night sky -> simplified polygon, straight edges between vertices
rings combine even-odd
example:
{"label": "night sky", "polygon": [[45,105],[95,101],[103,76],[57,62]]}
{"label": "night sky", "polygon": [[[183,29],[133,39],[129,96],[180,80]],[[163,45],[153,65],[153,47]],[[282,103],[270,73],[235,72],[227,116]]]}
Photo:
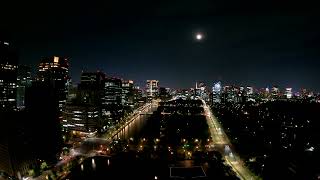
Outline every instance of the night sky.
{"label": "night sky", "polygon": [[[79,81],[81,70],[94,71],[98,69],[109,75],[132,79],[141,84],[147,79],[160,79],[160,85],[177,88],[192,87],[196,81],[203,81],[211,85],[215,81],[220,80],[224,84],[251,85],[257,87],[270,87],[275,84],[284,87],[288,86],[293,87],[295,91],[299,88],[304,87],[314,90],[320,91],[320,22],[317,16],[317,6],[306,2],[294,4],[290,1],[258,1],[230,1],[207,0],[133,1],[113,1],[97,2],[91,1],[71,2],[48,1],[34,3],[30,1],[20,2],[1,2],[0,9],[1,31],[8,35],[20,53],[20,63],[35,67],[42,57],[56,55],[70,57],[71,76],[75,82]],[[204,33],[203,41],[196,41],[194,35],[198,32]]]}

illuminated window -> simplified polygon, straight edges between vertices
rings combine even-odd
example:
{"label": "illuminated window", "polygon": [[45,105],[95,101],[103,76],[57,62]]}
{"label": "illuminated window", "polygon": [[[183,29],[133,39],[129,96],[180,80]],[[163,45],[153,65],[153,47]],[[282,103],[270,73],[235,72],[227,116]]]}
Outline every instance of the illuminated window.
{"label": "illuminated window", "polygon": [[59,61],[59,57],[55,56],[54,57],[54,63],[58,63]]}

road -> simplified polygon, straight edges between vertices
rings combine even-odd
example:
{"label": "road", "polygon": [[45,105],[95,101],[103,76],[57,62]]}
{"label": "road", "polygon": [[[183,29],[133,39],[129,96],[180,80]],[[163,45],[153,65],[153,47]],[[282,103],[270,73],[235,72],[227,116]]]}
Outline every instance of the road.
{"label": "road", "polygon": [[110,133],[103,135],[103,138],[109,140],[113,139],[122,138],[122,139],[126,136],[126,132],[128,132],[130,127],[134,123],[139,119],[140,115],[146,114],[150,111],[152,107],[157,106],[158,101],[155,101],[151,103],[148,103],[134,111],[132,114],[127,117],[127,119],[124,124],[120,125],[117,129]]}
{"label": "road", "polygon": [[[82,144],[89,141],[92,142],[96,141],[97,143],[101,143],[101,141],[105,141],[107,143],[111,141],[113,139],[118,137],[118,136],[122,131],[127,129],[130,125],[131,124],[136,122],[134,121],[140,118],[138,117],[142,114],[146,114],[150,111],[153,106],[157,106],[159,102],[160,101],[153,101],[152,103],[148,103],[141,107],[133,111],[133,113],[127,117],[126,118],[125,123],[121,125],[117,128],[108,133],[105,134],[101,137],[97,137],[95,136],[86,138],[83,142]],[[64,157],[61,161],[57,163],[57,166],[64,166],[74,159],[75,157],[79,155],[86,156],[92,156],[97,155],[91,151],[87,151],[83,149],[82,150],[80,145],[79,149],[70,149],[70,154]],[[25,177],[25,179],[30,180],[47,180],[47,176],[50,174],[48,170],[41,175],[35,178],[27,177]],[[79,153],[82,151],[86,151],[87,153],[88,154]],[[61,174],[61,177],[62,176],[68,173],[66,172]]]}
{"label": "road", "polygon": [[232,147],[233,147],[228,137],[224,131],[222,127],[215,116],[212,113],[210,108],[203,99],[202,101],[203,103],[204,113],[206,117],[210,132],[212,140],[212,145],[215,146],[223,146],[224,152],[223,151],[225,161],[232,169],[237,175],[240,179],[250,180],[259,179],[259,178],[254,175],[245,165],[243,161],[242,161],[237,153],[233,152]]}

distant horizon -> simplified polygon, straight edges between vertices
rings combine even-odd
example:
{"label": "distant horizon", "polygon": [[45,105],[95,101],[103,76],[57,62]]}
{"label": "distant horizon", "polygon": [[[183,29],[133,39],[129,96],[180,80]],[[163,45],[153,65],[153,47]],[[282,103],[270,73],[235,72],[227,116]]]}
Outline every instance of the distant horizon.
{"label": "distant horizon", "polygon": [[[254,88],[255,89],[270,88],[270,89],[274,86],[278,86],[280,90],[285,90],[285,88],[292,88],[293,93],[294,92],[300,92],[300,90],[305,89],[306,89],[314,93],[320,93],[318,90],[305,87],[300,87],[286,86],[279,84],[274,84],[262,86],[252,85],[252,84],[230,83],[224,83],[229,81],[218,80],[209,82],[207,82],[203,80],[193,80],[193,83],[189,85],[191,86],[180,87],[178,86],[174,87],[165,85],[163,86],[160,84],[164,83],[158,79],[152,78],[148,78],[144,80],[136,80],[129,77],[129,78],[115,74],[106,73],[106,72],[100,69],[96,69],[98,70],[81,70],[84,72],[97,72],[99,71],[103,73],[108,77],[113,77],[125,80],[133,80],[135,85],[136,83],[141,89],[141,87],[145,87],[146,81],[149,80],[159,80],[159,87],[171,88],[176,89],[187,89],[194,88],[197,81],[198,82],[203,82],[208,86],[206,87],[211,89],[216,82],[221,82],[222,86],[222,87],[227,86],[234,86],[238,87],[242,86],[245,87],[250,86]],[[35,77],[37,72],[37,65],[31,66],[28,64],[23,64],[19,63],[19,65],[25,65],[31,67],[32,71],[32,77]],[[76,83],[73,85],[77,85],[80,83],[81,71],[80,74],[79,73],[75,79],[71,76],[72,83]],[[69,70],[70,72],[70,67]]]}

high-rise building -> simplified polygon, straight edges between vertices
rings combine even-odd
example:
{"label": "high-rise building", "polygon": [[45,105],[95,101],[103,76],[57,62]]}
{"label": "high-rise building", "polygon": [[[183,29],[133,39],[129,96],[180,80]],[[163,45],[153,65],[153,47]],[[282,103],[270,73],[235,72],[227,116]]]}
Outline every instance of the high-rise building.
{"label": "high-rise building", "polygon": [[63,111],[62,116],[62,123],[64,130],[69,130],[86,132],[90,132],[102,130],[101,129],[102,104],[104,97],[104,90],[105,74],[101,72],[97,71],[98,72],[82,72],[80,82],[77,89],[75,89],[75,94],[73,98],[69,95],[69,98],[72,98],[72,99],[67,102],[66,106]]}
{"label": "high-rise building", "polygon": [[[1,112],[1,121],[6,122],[5,125],[0,126],[0,173],[5,172],[12,177],[17,177],[20,179],[27,174],[29,169],[36,163],[36,159],[39,158],[35,150],[39,139],[36,138],[36,136],[33,136],[34,130],[32,127],[34,124],[29,121],[21,121],[21,119],[32,119],[33,117],[28,115],[26,112],[22,111],[18,112]],[[0,177],[1,180],[1,174]]]}
{"label": "high-rise building", "polygon": [[26,88],[31,87],[32,80],[31,77],[31,67],[23,65],[19,65],[18,67],[17,84],[17,108],[21,110],[25,107],[25,96]]}
{"label": "high-rise building", "polygon": [[63,121],[62,123],[64,128],[71,130],[85,132],[92,132],[96,131],[100,129],[100,114],[99,109],[98,107],[90,106],[71,106],[67,105],[63,113]]}
{"label": "high-rise building", "polygon": [[102,117],[108,121],[104,121],[103,126],[106,122],[109,125],[113,123],[117,123],[121,118],[123,115],[122,94],[122,80],[117,78],[109,78],[109,77],[105,79],[104,84],[104,95],[102,101]]}
{"label": "high-rise building", "polygon": [[115,78],[106,78],[104,84],[104,98],[103,105],[118,105],[118,106],[122,105],[122,83],[121,79]]}
{"label": "high-rise building", "polygon": [[68,91],[68,84],[70,80],[68,71],[69,67],[68,59],[56,56],[52,56],[54,57],[43,58],[40,63],[38,67],[38,72],[36,80],[41,82],[50,83],[54,86],[53,87],[57,93],[57,97],[59,102],[59,107],[60,111],[62,111],[65,105],[67,97]]}
{"label": "high-rise building", "polygon": [[134,84],[132,80],[123,80],[122,83],[122,104],[125,106],[133,106],[134,104],[133,90]]}
{"label": "high-rise building", "polygon": [[88,104],[96,106],[101,107],[103,101],[102,99],[104,98],[105,74],[101,72],[83,72],[82,71],[80,84],[78,86],[78,95],[77,95],[80,100],[82,104]]}
{"label": "high-rise building", "polygon": [[31,87],[26,89],[26,96],[25,100],[26,112],[30,113],[31,118],[27,118],[30,126],[34,133],[33,138],[41,143],[36,144],[34,148],[37,148],[37,153],[41,158],[50,162],[55,161],[57,153],[61,150],[62,142],[61,126],[62,118],[62,113],[58,105],[59,103],[58,99],[59,97],[58,89],[55,88],[54,84],[40,81],[33,81]]}
{"label": "high-rise building", "polygon": [[154,97],[158,96],[159,90],[159,81],[157,80],[147,80],[146,85],[146,93],[148,97]]}
{"label": "high-rise building", "polygon": [[220,80],[219,82],[214,83],[214,86],[212,88],[212,103],[220,103],[221,101],[221,96],[222,88]]}
{"label": "high-rise building", "polygon": [[224,102],[229,102],[238,103],[243,102],[245,97],[244,94],[244,88],[243,91],[240,91],[240,87],[230,86],[225,86],[224,85],[222,94],[221,96],[221,100]]}
{"label": "high-rise building", "polygon": [[292,97],[292,88],[286,88],[285,95],[287,99],[291,99]]}
{"label": "high-rise building", "polygon": [[160,87],[159,90],[159,97],[162,99],[169,99],[171,97],[170,94],[170,88]]}
{"label": "high-rise building", "polygon": [[278,86],[273,86],[271,90],[271,95],[272,93],[273,98],[278,98],[280,95],[280,91]]}
{"label": "high-rise building", "polygon": [[[89,87],[90,86],[93,88],[99,87],[100,89],[101,85],[103,87],[104,80],[105,78],[105,74],[102,72],[99,71],[95,72],[82,72],[81,77],[81,86],[85,86]],[[95,86],[93,87],[91,86]]]}
{"label": "high-rise building", "polygon": [[139,86],[134,86],[133,91],[134,103],[136,104],[140,104],[145,102],[146,100],[144,96],[143,98],[143,93]]}
{"label": "high-rise building", "polygon": [[199,97],[207,101],[209,96],[208,95],[206,85],[204,82],[196,82],[195,91],[195,93],[194,91],[196,97]]}
{"label": "high-rise building", "polygon": [[265,88],[265,93],[269,94],[270,92],[269,88],[267,88],[269,87]]}
{"label": "high-rise building", "polygon": [[247,86],[246,91],[246,95],[248,96],[252,96],[254,92],[253,87],[249,86]]}
{"label": "high-rise building", "polygon": [[12,111],[16,110],[16,93],[17,73],[17,69],[18,57],[14,50],[8,42],[0,40],[0,112],[3,111],[7,112],[8,111]]}

